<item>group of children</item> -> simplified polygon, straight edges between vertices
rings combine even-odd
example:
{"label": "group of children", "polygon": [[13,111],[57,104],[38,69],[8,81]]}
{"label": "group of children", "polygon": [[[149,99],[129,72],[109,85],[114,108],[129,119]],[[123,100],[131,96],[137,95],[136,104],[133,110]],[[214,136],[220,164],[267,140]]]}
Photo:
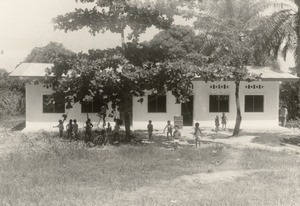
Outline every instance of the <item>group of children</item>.
{"label": "group of children", "polygon": [[[113,132],[110,123],[107,123],[107,124],[106,128],[103,128],[99,131],[95,130],[95,133],[99,134],[95,137],[96,138],[92,137],[93,125],[91,121],[88,117],[84,127],[84,142],[89,143],[91,142],[97,144],[106,144],[107,140],[107,133],[113,133],[114,140],[119,140],[120,134],[120,121],[117,119],[115,119],[115,126]],[[79,133],[79,127],[77,123],[77,120],[75,118],[74,120],[70,119],[68,124],[66,126],[67,135],[67,139],[72,140],[70,139],[77,140],[81,139]],[[59,124],[56,126],[59,130],[59,137],[63,139],[64,133],[64,120],[58,120]]]}
{"label": "group of children", "polygon": [[[173,142],[174,150],[177,150],[179,143],[179,139],[180,141],[181,134],[179,130],[179,126],[177,125],[174,126],[174,133],[173,130],[173,126],[170,121],[167,121],[167,124],[163,130],[164,134],[167,129],[167,139],[173,139]],[[195,143],[196,147],[201,146],[200,139],[200,138],[202,135],[201,128],[200,130],[199,123],[195,123],[195,126],[193,135],[195,139]],[[147,127],[149,140],[152,140],[153,136],[153,125],[151,120],[149,120],[149,123]]]}
{"label": "group of children", "polygon": [[[226,116],[224,112],[223,111],[221,118],[222,130],[226,130],[227,121],[228,121]],[[218,114],[215,119],[215,131],[218,133],[220,130],[220,122]]]}
{"label": "group of children", "polygon": [[[167,132],[167,139],[172,138],[170,139],[174,139],[174,149],[176,150],[178,147],[179,140],[181,136],[181,134],[179,130],[179,126],[175,125],[174,128],[174,133],[173,130],[173,126],[170,121],[167,121],[167,124],[164,129],[163,132],[164,134],[166,130]],[[200,138],[202,135],[202,134],[199,123],[195,123],[194,132],[193,131],[193,136],[195,140],[195,144],[196,148],[201,146]],[[147,127],[149,140],[152,140],[153,138],[153,125],[151,120],[149,120],[149,123]],[[223,111],[221,119],[222,129],[222,130],[226,130],[227,121],[228,121],[226,116],[224,112]],[[218,133],[220,130],[220,123],[219,116],[216,116],[215,121],[215,131]]]}

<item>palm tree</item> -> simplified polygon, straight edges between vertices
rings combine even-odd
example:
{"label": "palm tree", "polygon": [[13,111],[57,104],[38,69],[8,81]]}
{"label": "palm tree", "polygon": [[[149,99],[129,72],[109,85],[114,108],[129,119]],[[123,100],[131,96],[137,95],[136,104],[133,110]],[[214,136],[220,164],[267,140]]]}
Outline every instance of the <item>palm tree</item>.
{"label": "palm tree", "polygon": [[294,51],[296,63],[297,73],[300,74],[300,11],[299,13],[300,0],[282,0],[275,3],[271,3],[273,6],[273,8],[278,8],[272,14],[263,18],[260,22],[254,33],[255,38],[254,39],[255,48],[257,59],[257,64],[265,63],[265,59],[261,59],[257,57],[269,57],[275,61],[281,53],[285,59],[287,55],[288,51]]}
{"label": "palm tree", "polygon": [[[240,81],[250,80],[251,75],[247,74],[246,65],[247,65],[259,62],[261,64],[265,63],[264,59],[258,59],[255,53],[260,47],[257,46],[258,33],[257,30],[266,20],[264,13],[266,13],[268,8],[278,5],[273,2],[254,0],[250,1],[240,0],[230,0],[208,1],[208,0],[203,3],[201,12],[198,13],[197,19],[194,25],[204,36],[208,37],[203,50],[211,52],[205,55],[209,55],[214,65],[224,70],[228,70],[234,78],[235,84],[235,94],[237,114],[233,136],[239,134],[240,126],[242,120],[239,97],[239,89]],[[265,52],[262,48],[260,52]]]}

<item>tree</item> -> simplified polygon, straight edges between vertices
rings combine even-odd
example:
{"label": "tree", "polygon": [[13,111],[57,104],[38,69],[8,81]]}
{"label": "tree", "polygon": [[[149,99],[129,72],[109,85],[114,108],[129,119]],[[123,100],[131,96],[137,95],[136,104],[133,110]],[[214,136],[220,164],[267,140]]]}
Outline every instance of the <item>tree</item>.
{"label": "tree", "polygon": [[[60,93],[65,89],[69,89],[68,96],[68,102],[74,102],[83,101],[86,95],[91,96],[97,95],[105,102],[111,101],[113,108],[118,108],[124,111],[126,136],[130,138],[130,129],[129,108],[133,96],[143,97],[145,89],[160,93],[165,86],[162,82],[155,85],[152,82],[156,82],[169,72],[173,71],[182,74],[181,67],[185,63],[174,64],[170,62],[163,64],[157,64],[152,62],[146,63],[136,62],[128,60],[137,48],[138,44],[139,35],[152,26],[162,29],[166,29],[170,27],[174,20],[174,15],[178,12],[177,8],[180,4],[174,1],[151,2],[147,2],[123,0],[102,0],[98,1],[94,0],[80,0],[81,3],[93,3],[96,5],[91,9],[77,9],[73,12],[58,16],[53,20],[56,29],[61,29],[66,31],[72,31],[88,27],[90,33],[94,35],[99,32],[104,32],[109,31],[113,33],[119,33],[121,37],[122,48],[100,51],[90,51],[89,54],[79,54],[71,61],[65,58],[57,61],[53,71],[56,76],[57,85],[54,89],[56,93]],[[63,72],[67,73],[67,70],[71,71],[70,79],[61,81],[59,79]],[[132,40],[132,44],[125,44],[125,32],[126,27],[132,31],[128,36],[128,40]],[[176,66],[180,69],[171,70],[170,65]],[[179,82],[178,86],[182,85],[182,92],[185,86]],[[76,91],[69,88],[76,87]],[[61,69],[62,73],[56,73]],[[176,95],[180,99],[181,95]],[[170,84],[174,83],[171,79]],[[178,80],[177,76],[174,80]],[[80,94],[76,92],[80,90]]]}
{"label": "tree", "polygon": [[63,45],[55,42],[50,42],[49,44],[43,47],[37,47],[33,49],[29,55],[25,58],[24,62],[31,63],[29,62],[40,63],[53,63],[57,57],[64,55],[67,56],[71,56],[75,54],[75,53],[71,51],[66,49]]}
{"label": "tree", "polygon": [[14,114],[19,113],[23,114],[25,111],[25,90],[24,81],[22,80],[14,80],[9,78],[9,73],[4,69],[0,69],[0,94],[1,92],[0,101],[0,114]]}
{"label": "tree", "polygon": [[254,60],[255,56],[254,55],[253,38],[256,36],[252,33],[255,28],[255,23],[259,22],[260,14],[265,8],[263,5],[267,5],[263,2],[257,1],[229,0],[222,0],[218,1],[206,1],[204,11],[200,12],[195,23],[195,28],[200,30],[207,42],[203,45],[203,49],[209,57],[207,68],[201,71],[202,76],[207,77],[207,80],[233,80],[235,83],[236,117],[235,128],[234,126],[233,136],[239,134],[242,119],[240,107],[239,95],[240,81],[252,81],[256,80],[260,77],[253,74],[249,74],[246,69],[246,65],[250,65]]}
{"label": "tree", "polygon": [[300,115],[300,103],[299,99],[300,89],[300,82],[298,81],[296,82],[285,82],[280,85],[280,98],[281,104],[286,105],[288,110],[288,119],[290,120],[294,120],[299,119]]}
{"label": "tree", "polygon": [[300,43],[299,36],[300,38],[299,21],[299,12],[300,0],[285,0],[283,1],[278,1],[272,4],[277,10],[270,15],[265,17],[260,23],[258,28],[256,30],[256,38],[254,42],[256,46],[257,56],[261,56],[270,57],[276,60],[281,53],[285,59],[287,54],[290,51],[294,51],[296,62],[296,67],[297,73],[299,73],[300,55],[298,55],[300,51],[298,47],[299,47]]}

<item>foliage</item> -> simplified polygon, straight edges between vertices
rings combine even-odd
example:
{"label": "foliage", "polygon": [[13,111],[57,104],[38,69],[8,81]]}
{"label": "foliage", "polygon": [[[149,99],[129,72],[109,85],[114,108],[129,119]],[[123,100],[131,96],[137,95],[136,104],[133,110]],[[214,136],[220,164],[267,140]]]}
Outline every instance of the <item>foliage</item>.
{"label": "foliage", "polygon": [[61,44],[54,42],[50,42],[49,44],[43,47],[37,47],[33,49],[29,55],[25,58],[24,62],[28,62],[28,63],[32,62],[37,63],[53,63],[57,57],[58,58],[60,56],[71,56],[75,54],[72,51],[68,50]]}
{"label": "foliage", "polygon": [[196,22],[194,24],[195,28],[201,32],[204,39],[206,40],[202,47],[203,51],[207,52],[208,60],[205,71],[200,71],[200,76],[204,76],[206,80],[231,80],[235,81],[235,94],[237,114],[233,135],[237,135],[239,132],[242,119],[239,98],[239,87],[240,81],[252,81],[260,79],[258,75],[250,74],[247,72],[246,65],[250,65],[253,61],[255,51],[253,45],[253,37],[252,30],[255,29],[254,24],[257,20],[261,11],[261,3],[257,1],[227,0],[222,0],[220,1],[206,1],[204,10],[198,14]]}
{"label": "foliage", "polygon": [[[56,77],[56,83],[53,88],[56,94],[61,94],[66,91],[68,107],[71,107],[73,103],[80,101],[88,100],[95,96],[99,97],[104,103],[111,102],[113,109],[117,109],[124,111],[125,121],[126,136],[130,137],[129,113],[131,105],[132,97],[143,97],[145,90],[151,90],[158,93],[166,92],[167,89],[172,90],[178,100],[184,99],[184,95],[179,91],[186,91],[188,86],[183,80],[179,80],[180,77],[176,76],[175,80],[167,79],[169,85],[175,85],[174,81],[179,85],[175,88],[165,87],[165,81],[162,77],[174,76],[168,74],[174,72],[180,75],[183,62],[177,63],[165,62],[161,64],[157,62],[149,62],[147,54],[142,57],[138,51],[138,40],[141,33],[145,32],[147,28],[154,26],[159,29],[169,29],[174,20],[174,15],[178,13],[178,7],[185,5],[177,1],[160,1],[152,2],[148,1],[122,0],[113,1],[103,0],[99,1],[91,0],[81,0],[80,3],[92,3],[94,7],[85,9],[77,8],[72,12],[57,16],[53,21],[56,29],[60,29],[66,32],[81,29],[85,27],[89,28],[89,32],[94,35],[99,32],[109,32],[121,34],[122,48],[99,51],[89,52],[89,54],[78,54],[72,61],[62,57],[61,61],[57,61],[53,71]],[[132,40],[131,44],[125,44],[124,30],[127,28],[131,29],[127,39]],[[63,80],[59,80],[63,72],[66,74],[69,69],[67,77]],[[136,55],[141,56],[143,61],[136,61]],[[181,75],[191,80],[191,75]],[[150,53],[155,53],[150,48]],[[191,94],[188,91],[185,95]],[[172,69],[171,66],[178,67]],[[183,71],[191,69],[189,67]],[[180,90],[179,86],[184,88]],[[147,49],[147,46],[142,49]]]}
{"label": "foliage", "polygon": [[[300,1],[296,0],[297,1],[289,0],[282,1],[277,1],[277,3],[272,2],[269,4],[274,6],[272,7],[278,10],[261,20],[258,27],[255,32],[256,38],[254,42],[256,49],[256,57],[260,60],[265,57],[270,57],[275,60],[281,53],[285,59],[288,51],[294,51],[295,56],[297,65],[298,65],[299,61],[299,51],[298,47],[300,34],[299,36],[299,9]],[[299,69],[296,70],[299,72]],[[295,67],[299,68],[299,66]]]}
{"label": "foliage", "polygon": [[66,31],[72,31],[81,29],[85,27],[89,28],[89,32],[94,35],[97,33],[109,31],[113,33],[123,33],[126,27],[131,28],[131,33],[127,36],[130,39],[138,40],[139,35],[152,26],[154,26],[160,29],[165,29],[169,27],[175,19],[173,17],[176,13],[176,8],[177,6],[176,1],[164,1],[153,3],[145,1],[145,2],[133,0],[116,0],[118,1],[104,0],[99,1],[93,0],[80,0],[81,3],[94,3],[93,7],[89,9],[76,8],[75,11],[60,15],[53,19],[54,24],[56,29],[60,29]]}
{"label": "foliage", "polygon": [[286,105],[288,110],[288,120],[298,120],[296,119],[300,117],[300,101],[299,97],[300,91],[300,81],[296,81],[298,82],[282,82],[282,84],[280,86],[280,98],[281,104]]}
{"label": "foliage", "polygon": [[0,101],[0,114],[3,115],[9,114],[12,115],[19,114],[23,114],[25,111],[25,90],[24,83],[21,79],[21,81],[17,80],[13,80],[8,77],[9,73],[4,69],[0,69],[0,94],[1,92]]}

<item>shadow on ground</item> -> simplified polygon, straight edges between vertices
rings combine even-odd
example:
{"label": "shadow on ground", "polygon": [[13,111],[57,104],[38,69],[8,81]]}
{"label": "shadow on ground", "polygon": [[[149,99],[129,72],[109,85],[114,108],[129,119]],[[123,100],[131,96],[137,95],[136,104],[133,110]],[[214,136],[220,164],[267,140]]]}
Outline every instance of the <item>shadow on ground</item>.
{"label": "shadow on ground", "polygon": [[22,131],[25,127],[26,126],[25,121],[22,121],[22,122],[18,124],[11,128],[11,131]]}

